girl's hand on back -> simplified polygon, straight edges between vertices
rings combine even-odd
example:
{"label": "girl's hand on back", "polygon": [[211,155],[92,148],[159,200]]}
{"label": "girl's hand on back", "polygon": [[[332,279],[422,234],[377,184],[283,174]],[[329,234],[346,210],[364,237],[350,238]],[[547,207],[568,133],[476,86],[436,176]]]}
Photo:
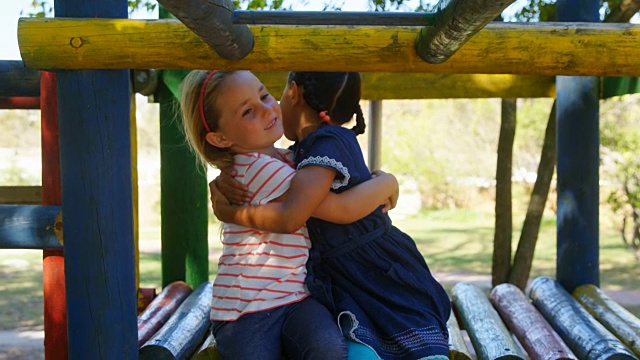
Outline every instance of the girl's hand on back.
{"label": "girl's hand on back", "polygon": [[211,182],[214,182],[217,189],[231,204],[237,204],[239,205],[250,202],[252,194],[248,191],[248,187],[235,179],[235,171],[232,167],[227,169],[222,170],[219,176],[218,176]]}
{"label": "girl's hand on back", "polygon": [[[396,186],[395,190],[388,199],[384,202],[382,212],[386,213],[396,207],[399,196],[399,186]],[[380,176],[390,176],[394,178],[396,177],[392,174],[388,173],[378,169],[371,173],[372,178]],[[396,183],[397,185],[397,178]]]}
{"label": "girl's hand on back", "polygon": [[231,213],[238,207],[233,205],[218,188],[214,179],[209,184],[210,189],[212,206],[214,214],[219,221],[226,222],[232,217]]}

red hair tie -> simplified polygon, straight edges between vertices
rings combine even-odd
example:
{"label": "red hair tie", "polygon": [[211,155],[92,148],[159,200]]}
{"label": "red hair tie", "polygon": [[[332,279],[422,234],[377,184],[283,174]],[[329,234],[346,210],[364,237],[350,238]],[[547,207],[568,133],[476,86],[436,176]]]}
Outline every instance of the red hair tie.
{"label": "red hair tie", "polygon": [[329,116],[327,111],[322,111],[318,113],[323,122],[327,122],[327,124],[330,120],[330,116]]}
{"label": "red hair tie", "polygon": [[204,98],[207,85],[210,79],[217,71],[218,70],[212,70],[209,74],[204,81],[200,91],[199,102],[199,109],[202,123],[207,132],[211,132],[211,130],[207,122],[205,117],[204,104]]}

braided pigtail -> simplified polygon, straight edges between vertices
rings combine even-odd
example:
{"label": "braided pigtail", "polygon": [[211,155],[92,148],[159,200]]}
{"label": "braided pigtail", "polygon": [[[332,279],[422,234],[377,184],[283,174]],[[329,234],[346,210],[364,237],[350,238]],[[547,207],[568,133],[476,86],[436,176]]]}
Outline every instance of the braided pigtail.
{"label": "braided pigtail", "polygon": [[366,126],[364,116],[361,108],[359,104],[358,103],[357,108],[357,109],[355,113],[356,117],[356,124],[350,129],[357,135],[364,134]]}

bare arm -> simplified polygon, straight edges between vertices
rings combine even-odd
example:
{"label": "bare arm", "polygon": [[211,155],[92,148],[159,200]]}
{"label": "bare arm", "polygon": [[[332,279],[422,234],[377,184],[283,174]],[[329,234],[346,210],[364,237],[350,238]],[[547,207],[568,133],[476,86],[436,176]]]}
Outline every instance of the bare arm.
{"label": "bare arm", "polygon": [[398,198],[399,186],[396,178],[392,175],[378,170],[375,177],[339,194],[330,193],[313,213],[312,216],[326,221],[341,224],[346,224],[354,222],[364,217],[372,212],[381,205],[385,203],[385,209],[395,207]]}
{"label": "bare arm", "polygon": [[274,202],[259,206],[239,206],[231,205],[227,199],[220,193],[212,180],[210,184],[214,212],[217,218],[224,222],[232,223],[260,230],[281,233],[291,233],[301,228],[329,193],[330,186],[335,176],[335,171],[330,169],[318,166],[307,166],[297,172],[293,178],[286,197],[283,202]]}

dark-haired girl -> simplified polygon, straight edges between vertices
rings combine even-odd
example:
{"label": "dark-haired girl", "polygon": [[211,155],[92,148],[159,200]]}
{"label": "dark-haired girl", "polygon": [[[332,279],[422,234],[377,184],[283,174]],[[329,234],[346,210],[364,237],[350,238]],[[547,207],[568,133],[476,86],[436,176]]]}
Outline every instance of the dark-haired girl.
{"label": "dark-haired girl", "polygon": [[[211,183],[215,214],[220,220],[268,231],[286,233],[294,231],[306,223],[313,246],[307,264],[307,286],[313,297],[333,312],[343,333],[347,338],[369,346],[381,359],[448,359],[448,334],[446,323],[451,311],[450,301],[444,289],[433,277],[423,257],[410,237],[392,225],[389,216],[378,209],[362,219],[347,225],[334,223],[311,217],[314,210],[330,192],[340,193],[371,178],[355,136],[364,132],[364,119],[360,105],[361,85],[359,73],[347,73],[291,72],[280,102],[285,136],[296,143],[292,147],[297,171],[284,202],[259,206],[244,207],[232,205],[218,190],[215,181]],[[356,124],[352,129],[341,127],[355,116]]]}

